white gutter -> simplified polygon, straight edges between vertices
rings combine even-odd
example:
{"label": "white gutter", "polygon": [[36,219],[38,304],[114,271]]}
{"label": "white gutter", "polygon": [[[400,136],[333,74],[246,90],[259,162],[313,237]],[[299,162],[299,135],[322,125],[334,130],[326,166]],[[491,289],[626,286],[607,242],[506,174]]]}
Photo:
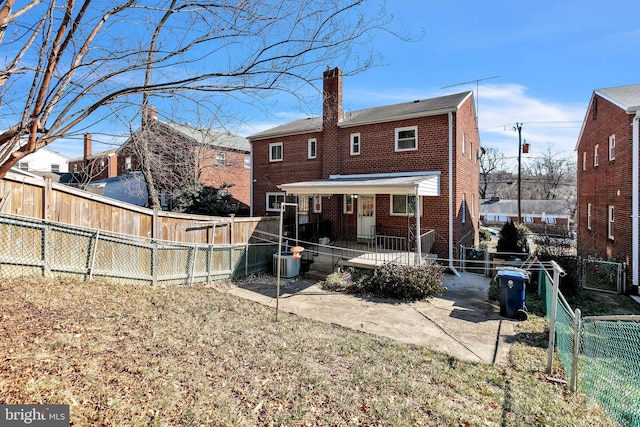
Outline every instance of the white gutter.
{"label": "white gutter", "polygon": [[254,169],[253,148],[253,144],[251,144],[250,153],[250,163],[251,161],[250,168],[250,204],[249,202],[250,208],[250,217],[253,217],[254,209]]}
{"label": "white gutter", "polygon": [[458,276],[460,276],[460,274],[455,268],[453,264],[453,242],[454,238],[453,227],[454,207],[453,186],[453,121],[452,112],[448,112],[449,128],[449,152],[448,154],[449,160],[448,194],[449,198],[449,254],[448,256],[449,260],[449,267],[452,272]]}
{"label": "white gutter", "polygon": [[[638,286],[638,281],[639,273],[638,269],[639,263],[639,202],[639,177],[640,165],[639,161],[640,135],[639,129],[640,115],[640,110],[636,110],[636,113],[632,123],[632,286]],[[637,291],[640,293],[640,289]]]}

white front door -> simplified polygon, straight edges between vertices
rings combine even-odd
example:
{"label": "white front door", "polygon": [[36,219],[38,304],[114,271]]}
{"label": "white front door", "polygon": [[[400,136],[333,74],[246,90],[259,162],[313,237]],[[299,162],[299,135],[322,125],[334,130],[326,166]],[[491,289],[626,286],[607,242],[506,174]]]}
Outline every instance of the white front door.
{"label": "white front door", "polygon": [[359,195],[357,201],[358,209],[357,232],[357,237],[359,241],[364,240],[368,241],[373,239],[375,235],[375,195]]}

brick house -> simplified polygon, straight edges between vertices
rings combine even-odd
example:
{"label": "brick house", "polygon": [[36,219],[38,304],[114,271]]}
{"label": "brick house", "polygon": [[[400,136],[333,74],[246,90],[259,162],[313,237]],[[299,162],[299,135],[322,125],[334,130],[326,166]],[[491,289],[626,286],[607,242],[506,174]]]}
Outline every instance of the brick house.
{"label": "brick house", "polygon": [[[479,159],[480,144],[472,91],[400,104],[342,113],[342,73],[336,67],[323,73],[323,116],[294,121],[250,136],[252,148],[252,215],[279,215],[279,201],[296,202],[300,213],[299,223],[328,223],[320,233],[337,240],[371,240],[377,235],[406,237],[409,246],[422,254],[431,252],[444,259],[457,257],[460,246],[478,245]],[[433,247],[422,249],[416,236],[432,231],[435,235]]]}
{"label": "brick house", "polygon": [[116,149],[112,149],[96,153],[92,152],[92,134],[84,134],[84,152],[82,157],[76,158],[69,160],[68,172],[72,174],[73,178],[70,182],[72,183],[81,184],[104,179],[111,178],[117,176],[117,160]]}
{"label": "brick house", "polygon": [[638,188],[640,143],[638,126],[640,118],[640,84],[595,90],[592,95],[576,146],[578,157],[577,191],[578,195],[577,214],[578,253],[584,257],[596,257],[604,259],[615,259],[619,262],[626,262],[631,266],[632,286],[638,286],[638,251],[639,247],[638,230],[639,192]]}
{"label": "brick house", "polygon": [[[533,200],[527,199],[520,201],[522,223],[533,232],[566,236],[570,235],[573,224],[571,207],[568,201],[559,199],[543,200]],[[479,213],[480,219],[484,225],[502,227],[507,221],[519,222],[518,209],[518,199],[502,199],[496,196],[489,199],[480,200]]]}

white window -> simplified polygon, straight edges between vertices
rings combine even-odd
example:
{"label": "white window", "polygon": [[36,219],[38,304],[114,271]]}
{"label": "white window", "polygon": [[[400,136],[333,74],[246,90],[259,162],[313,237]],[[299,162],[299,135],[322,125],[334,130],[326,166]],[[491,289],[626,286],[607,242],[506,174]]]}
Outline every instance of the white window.
{"label": "white window", "polygon": [[556,218],[557,217],[547,216],[545,219],[545,223],[550,224],[555,224],[557,223]]}
{"label": "white window", "polygon": [[52,164],[51,167],[51,172],[59,172],[60,170],[60,165],[58,164]]}
{"label": "white window", "polygon": [[317,146],[316,139],[309,139],[308,142],[308,158],[311,159],[315,159],[316,157],[316,152]]}
{"label": "white window", "polygon": [[400,128],[395,129],[395,151],[402,151],[417,150],[417,126],[408,127]]}
{"label": "white window", "polygon": [[469,156],[469,160],[472,160],[473,146],[473,145],[472,141],[469,141],[469,148],[468,152]]}
{"label": "white window", "polygon": [[101,171],[105,169],[106,165],[105,159],[101,159],[99,165],[100,163],[100,169]]}
{"label": "white window", "polygon": [[599,148],[599,144],[596,144],[594,148],[594,166],[598,166],[599,162],[598,153]]}
{"label": "white window", "polygon": [[523,219],[524,222],[527,223],[533,223],[534,221],[532,216],[524,216]]}
{"label": "white window", "polygon": [[309,210],[309,197],[307,196],[300,196],[297,198],[298,206],[298,210],[299,214],[309,215],[308,214]]}
{"label": "white window", "polygon": [[73,164],[73,173],[77,173],[78,171],[78,164]]}
{"label": "white window", "polygon": [[266,193],[266,211],[279,211],[281,203],[285,202],[285,193]]}
{"label": "white window", "polygon": [[614,134],[609,137],[609,151],[608,149],[609,155],[609,161],[614,160],[615,158],[615,144],[616,146],[615,134]]}
{"label": "white window", "polygon": [[345,214],[353,214],[354,210],[354,199],[353,195],[349,194],[345,194],[344,196],[343,211]]}
{"label": "white window", "polygon": [[216,152],[215,155],[215,165],[219,166],[223,166],[226,165],[226,153],[222,152]]}
{"label": "white window", "polygon": [[269,161],[271,162],[275,162],[282,161],[283,159],[283,145],[282,141],[277,143],[273,143],[269,144]]}
{"label": "white window", "polygon": [[416,207],[416,195],[391,195],[391,215],[414,216]]}
{"label": "white window", "polygon": [[613,240],[614,238],[614,207],[613,205],[609,205],[608,210],[608,238]]}
{"label": "white window", "polygon": [[587,158],[587,152],[585,151],[583,152],[582,161],[582,170],[584,171],[586,170]]}
{"label": "white window", "polygon": [[466,153],[465,152],[466,140],[466,134],[463,130],[462,137],[462,141],[461,146],[462,154]]}
{"label": "white window", "polygon": [[360,144],[361,146],[360,137],[360,133],[352,133],[350,137],[350,154],[353,155],[359,155],[360,153]]}
{"label": "white window", "polygon": [[466,212],[467,208],[466,203],[466,194],[464,193],[462,194],[461,211],[461,222],[464,223],[466,222]]}
{"label": "white window", "polygon": [[321,213],[322,211],[322,196],[318,195],[314,195],[312,199],[313,208],[313,212],[316,213]]}
{"label": "white window", "polygon": [[28,167],[28,163],[26,162],[19,162],[18,165],[19,170],[27,171],[29,169]]}
{"label": "white window", "polygon": [[591,203],[588,203],[587,208],[587,229],[589,229],[590,230],[592,226],[592,207]]}
{"label": "white window", "polygon": [[245,156],[244,159],[244,168],[246,169],[250,169],[251,167],[251,156]]}
{"label": "white window", "polygon": [[125,157],[125,162],[124,169],[127,170],[131,170],[132,168],[132,159],[130,156],[126,156],[128,157]]}

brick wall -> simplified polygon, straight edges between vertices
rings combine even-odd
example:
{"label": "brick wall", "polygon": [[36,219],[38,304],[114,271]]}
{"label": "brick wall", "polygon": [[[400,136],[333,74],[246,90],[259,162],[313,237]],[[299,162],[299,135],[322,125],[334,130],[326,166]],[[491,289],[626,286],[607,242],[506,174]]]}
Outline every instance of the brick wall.
{"label": "brick wall", "polygon": [[[579,254],[585,257],[592,256],[607,259],[614,258],[621,262],[630,263],[632,254],[631,224],[632,136],[631,127],[632,117],[619,107],[598,96],[594,95],[585,119],[582,135],[577,145],[578,193],[577,213],[578,247]],[[614,206],[614,239],[608,238],[608,206]],[[614,134],[616,138],[615,159],[610,160],[608,155],[609,137]],[[598,166],[594,166],[595,144],[599,145],[599,156]],[[591,227],[589,230],[587,214],[591,202]],[[586,151],[586,170],[583,170],[583,155]]]}

